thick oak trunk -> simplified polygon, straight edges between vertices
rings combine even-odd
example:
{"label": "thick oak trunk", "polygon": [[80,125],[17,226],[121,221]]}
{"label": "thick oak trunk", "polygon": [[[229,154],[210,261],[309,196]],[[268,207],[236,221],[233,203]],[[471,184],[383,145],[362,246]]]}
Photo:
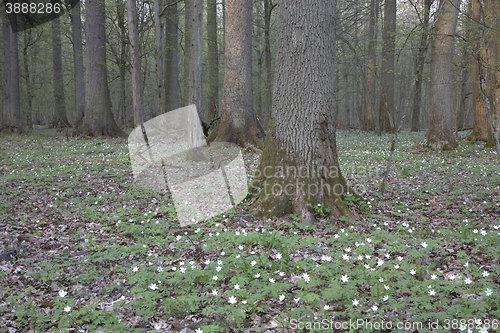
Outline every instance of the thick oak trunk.
{"label": "thick oak trunk", "polygon": [[269,128],[254,185],[259,187],[261,191],[254,207],[256,212],[269,216],[278,216],[289,213],[298,214],[306,224],[314,219],[313,212],[316,205],[324,205],[332,208],[335,215],[346,215],[352,218],[352,214],[341,199],[350,190],[340,172],[336,147],[336,138],[334,122],[335,81],[335,1],[327,0],[282,0],[278,6],[278,25],[277,29],[272,118]]}

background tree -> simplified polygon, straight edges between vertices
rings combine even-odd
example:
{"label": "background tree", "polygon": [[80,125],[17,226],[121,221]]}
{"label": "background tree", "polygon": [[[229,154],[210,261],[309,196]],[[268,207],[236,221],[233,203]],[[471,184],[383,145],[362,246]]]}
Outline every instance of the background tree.
{"label": "background tree", "polygon": [[109,61],[115,65],[111,70],[116,72],[118,79],[117,87],[114,87],[116,108],[116,118],[119,124],[123,127],[133,127],[133,114],[127,87],[128,82],[127,75],[130,68],[130,61],[128,29],[126,15],[126,1],[120,0],[113,1],[114,12],[110,14],[109,22],[112,22],[111,26],[107,29],[108,35],[107,43],[110,53]]}
{"label": "background tree", "polygon": [[471,71],[472,79],[472,88],[474,115],[474,119],[473,132],[467,137],[471,141],[487,141],[490,131],[487,116],[486,103],[481,92],[480,77],[488,51],[489,45],[485,44],[483,39],[485,27],[483,24],[484,23],[485,13],[482,0],[470,0],[472,3],[472,27],[471,31],[472,47],[472,67]]}
{"label": "background tree", "polygon": [[438,17],[432,37],[432,45],[430,69],[430,91],[429,120],[427,138],[428,145],[436,149],[442,150],[453,149],[458,145],[453,134],[452,107],[453,60],[454,52],[454,41],[461,0],[439,0]]}
{"label": "background tree", "polygon": [[384,7],[383,45],[381,64],[381,98],[379,110],[379,130],[382,132],[387,132],[395,130],[395,105],[394,100],[395,96],[395,61],[396,17],[396,0],[385,0]]}
{"label": "background tree", "polygon": [[375,130],[374,113],[375,113],[374,108],[376,81],[376,71],[377,73],[376,63],[377,55],[376,50],[378,34],[378,30],[377,26],[379,13],[379,0],[371,0],[370,3],[369,31],[368,40],[367,60],[365,76],[365,110],[364,129],[370,131]]}
{"label": "background tree", "polygon": [[111,103],[108,83],[106,59],[105,11],[105,5],[104,0],[86,0],[86,65],[87,63],[85,112],[82,123],[77,129],[77,133],[81,135],[98,136],[124,136],[125,134],[117,125],[113,117],[111,110]]}
{"label": "background tree", "polygon": [[55,106],[52,121],[52,127],[69,127],[71,126],[67,118],[66,111],[66,103],[64,91],[64,86],[63,67],[62,60],[61,35],[60,21],[58,17],[51,21],[52,29],[52,47],[53,77],[54,103]]}
{"label": "background tree", "polygon": [[202,69],[202,30],[203,8],[203,0],[185,0],[185,22],[184,71],[184,102],[186,105],[195,104],[200,115],[201,110],[201,89],[202,85],[201,81]]}
{"label": "background tree", "polygon": [[430,32],[430,28],[429,24],[431,7],[434,0],[424,0],[423,6],[421,26],[421,33],[420,42],[415,63],[415,89],[412,113],[411,131],[416,131],[417,133],[420,129],[420,115],[422,95],[422,87],[424,76],[424,70],[426,55],[428,47],[428,41]]}
{"label": "background tree", "polygon": [[207,18],[206,28],[207,34],[207,54],[208,70],[207,97],[206,110],[204,114],[205,121],[210,124],[212,120],[216,118],[219,111],[219,64],[217,22],[217,0],[207,0],[207,8],[206,6]]}
{"label": "background tree", "polygon": [[11,122],[10,105],[10,91],[9,87],[10,79],[10,33],[9,31],[10,27],[8,19],[2,15],[2,39],[3,43],[2,48],[2,64],[3,62],[2,74],[2,121],[0,129],[3,130],[10,129]]}
{"label": "background tree", "polygon": [[85,108],[85,85],[83,51],[82,25],[81,14],[81,3],[79,0],[76,5],[72,9],[71,15],[73,47],[73,66],[75,86],[75,104],[77,124],[83,119]]}
{"label": "background tree", "polygon": [[[143,100],[142,96],[143,92],[141,64],[141,52],[137,22],[137,15],[136,0],[127,0],[128,25],[130,44],[130,55],[132,67],[132,86],[133,98],[134,120],[134,127],[143,126]],[[159,90],[164,89],[162,85],[158,87]],[[157,112],[161,112],[161,110],[157,110]],[[159,96],[160,100],[161,96]]]}
{"label": "background tree", "polygon": [[[161,15],[161,11],[163,11],[164,1],[160,0],[154,0],[154,13],[155,35],[155,48],[156,68],[157,90],[157,97],[158,101],[157,106],[156,115],[160,115],[166,111],[165,89],[164,85],[165,77],[165,58],[164,60],[165,52],[165,37],[164,20]],[[129,27],[130,30],[130,24]]]}
{"label": "background tree", "polygon": [[23,118],[25,119],[27,127],[32,129],[33,125],[33,107],[34,95],[33,76],[32,76],[30,63],[32,58],[33,58],[31,50],[33,49],[33,45],[39,41],[41,34],[38,34],[31,29],[27,29],[23,31],[23,38],[22,61],[23,66],[22,71],[22,77],[24,78],[25,88],[25,105],[23,114]]}
{"label": "background tree", "polygon": [[169,111],[176,109],[180,107],[179,84],[179,70],[178,47],[178,20],[177,0],[171,0],[167,6],[165,12],[166,19],[165,26],[165,41],[166,45],[165,62],[165,86],[166,110]]}
{"label": "background tree", "polygon": [[272,65],[271,42],[271,17],[273,10],[276,6],[276,4],[273,4],[272,0],[264,0],[264,57],[265,77],[264,94],[263,98],[264,102],[263,105],[262,120],[261,125],[263,125],[264,130],[267,130],[267,126],[271,116],[272,91],[273,89],[272,84],[273,80],[272,75]]}
{"label": "background tree", "polygon": [[4,70],[5,94],[3,128],[9,130],[22,133],[24,131],[28,131],[26,120],[22,118],[20,83],[19,52],[19,47],[16,15],[12,13],[8,15],[4,28],[4,55],[3,59],[5,63]]}
{"label": "background tree", "polygon": [[259,166],[258,181],[262,190],[253,209],[267,216],[278,216],[289,213],[298,214],[306,224],[314,219],[312,209],[319,204],[332,208],[337,215],[352,215],[342,200],[342,196],[348,192],[348,186],[340,172],[336,147],[336,136],[334,122],[335,98],[334,80],[335,74],[335,31],[336,1],[326,0],[282,0],[277,7],[277,29],[272,118]]}
{"label": "background tree", "polygon": [[479,78],[481,85],[482,98],[485,102],[489,128],[488,135],[488,139],[486,147],[496,147],[498,153],[500,156],[500,144],[499,140],[500,132],[500,40],[499,42],[500,34],[500,5],[498,1],[488,0],[484,0],[484,16],[483,21],[485,29],[483,30],[482,43],[485,50],[485,59],[479,59],[485,64],[480,67],[480,74]]}
{"label": "background tree", "polygon": [[249,145],[257,146],[264,133],[255,115],[252,92],[252,46],[251,42],[252,32],[252,1],[226,0],[225,48],[224,77],[224,86],[222,98],[221,118],[217,128],[210,134],[209,141],[221,141],[232,142],[245,147]]}

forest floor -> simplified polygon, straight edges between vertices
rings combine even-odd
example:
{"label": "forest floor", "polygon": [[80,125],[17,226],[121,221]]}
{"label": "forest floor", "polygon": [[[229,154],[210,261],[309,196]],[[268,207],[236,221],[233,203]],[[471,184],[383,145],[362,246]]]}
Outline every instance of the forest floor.
{"label": "forest floor", "polygon": [[[326,209],[318,207],[316,225],[304,225],[298,216],[264,219],[251,216],[246,202],[220,216],[184,228],[176,222],[176,212],[167,191],[153,191],[134,185],[126,140],[70,138],[54,130],[40,129],[28,136],[0,135],[0,332],[228,332],[500,332],[500,163],[494,151],[462,140],[456,151],[439,153],[427,150],[423,133],[401,133],[384,194],[380,194],[380,184],[389,154],[391,137],[357,132],[338,131],[338,149],[343,173],[366,200],[345,199],[359,220],[370,228],[344,227],[325,216]],[[258,160],[256,153],[244,152],[247,170],[254,169]]]}

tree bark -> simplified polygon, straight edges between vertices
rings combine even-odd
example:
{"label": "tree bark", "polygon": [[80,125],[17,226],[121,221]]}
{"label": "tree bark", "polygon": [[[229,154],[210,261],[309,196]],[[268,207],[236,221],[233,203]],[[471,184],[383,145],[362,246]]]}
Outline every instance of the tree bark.
{"label": "tree bark", "polygon": [[30,64],[29,66],[30,59],[30,55],[29,48],[33,45],[32,36],[32,29],[24,30],[23,55],[23,74],[25,83],[26,91],[26,98],[27,108],[24,109],[23,116],[27,126],[30,130],[33,126],[33,121],[32,117],[33,111],[33,92],[32,77],[30,71]]}
{"label": "tree bark", "polygon": [[184,97],[185,105],[195,104],[199,115],[201,111],[201,84],[202,62],[202,34],[203,0],[185,0],[185,56],[185,60],[184,77],[185,75]]}
{"label": "tree bark", "polygon": [[66,110],[64,88],[64,82],[62,61],[61,34],[60,22],[59,17],[52,20],[52,33],[53,77],[54,105],[55,105],[53,118],[51,123],[52,127],[71,127],[71,126],[67,119]]}
{"label": "tree bark", "polygon": [[422,29],[422,34],[420,38],[420,44],[415,63],[415,89],[412,116],[411,131],[416,132],[420,131],[420,116],[422,97],[422,92],[423,74],[425,63],[426,54],[428,49],[428,41],[430,30],[429,24],[430,16],[430,12],[433,0],[424,0],[423,19],[421,23]]}
{"label": "tree bark", "polygon": [[208,141],[223,141],[235,143],[243,147],[259,145],[264,133],[256,118],[253,101],[252,86],[252,1],[226,0],[225,53],[224,85],[222,99],[221,118],[217,127],[209,136]]}
{"label": "tree bark", "polygon": [[179,70],[178,47],[178,19],[177,0],[171,0],[174,2],[169,4],[166,10],[165,37],[166,48],[165,59],[165,87],[166,111],[174,110],[180,107],[179,84]]}
{"label": "tree bark", "polygon": [[394,100],[395,90],[394,86],[395,80],[395,45],[396,23],[396,0],[385,0],[384,9],[383,45],[381,67],[381,98],[379,112],[379,132],[391,132],[395,130],[395,107]]}
{"label": "tree bark", "polygon": [[494,0],[484,0],[484,21],[487,31],[484,31],[483,40],[483,47],[486,51],[486,57],[483,61],[487,64],[480,75],[480,79],[483,83],[483,97],[486,101],[486,108],[489,128],[488,135],[488,140],[485,147],[491,148],[496,147],[498,155],[500,155],[500,88],[500,44],[499,40],[500,36],[500,24],[499,20],[500,10],[500,5],[498,1]]}
{"label": "tree bark", "polygon": [[487,117],[487,113],[485,101],[481,92],[480,79],[480,74],[483,70],[485,60],[487,51],[487,45],[483,45],[482,38],[484,27],[476,22],[483,22],[485,13],[482,5],[482,1],[478,0],[472,0],[472,17],[474,26],[471,33],[473,54],[472,59],[472,68],[471,72],[472,78],[472,89],[474,113],[474,123],[472,132],[467,139],[472,142],[479,141],[487,142],[489,134],[489,126]]}
{"label": "tree bark", "polygon": [[207,109],[204,113],[205,122],[209,124],[216,118],[219,111],[219,71],[218,48],[217,17],[217,0],[207,0],[207,39],[208,83],[208,96]]}
{"label": "tree bark", "polygon": [[371,0],[370,5],[369,35],[368,48],[368,53],[365,77],[365,85],[366,89],[365,96],[365,117],[363,125],[365,130],[370,131],[375,130],[374,111],[375,99],[376,67],[376,58],[377,56],[376,51],[378,30],[377,27],[379,7],[379,0]]}
{"label": "tree bark", "polygon": [[314,221],[314,207],[320,205],[331,207],[335,215],[353,216],[341,198],[350,190],[340,172],[336,147],[336,136],[334,122],[335,96],[335,28],[336,0],[281,0],[277,8],[277,39],[274,74],[272,117],[256,177],[253,189],[260,188],[261,192],[253,208],[258,213],[268,216],[279,216],[289,213],[300,215],[304,223]]}
{"label": "tree bark", "polygon": [[19,51],[18,34],[16,26],[16,19],[11,20],[11,24],[10,29],[8,29],[9,36],[8,40],[10,41],[9,48],[9,60],[10,68],[8,85],[6,86],[9,91],[10,111],[10,127],[13,131],[22,133],[25,129],[20,102],[20,80],[19,57]]}
{"label": "tree bark", "polygon": [[106,58],[105,12],[105,5],[104,0],[86,0],[86,62],[87,66],[86,85],[86,94],[84,118],[81,125],[77,128],[76,133],[85,136],[127,136],[117,125],[113,117],[111,110],[111,102],[108,84]]}
{"label": "tree bark", "polygon": [[265,78],[264,94],[263,99],[264,100],[262,114],[262,124],[265,131],[267,131],[268,124],[271,117],[271,113],[272,93],[273,89],[272,64],[271,41],[271,18],[272,12],[276,5],[272,3],[272,0],[264,0],[264,64],[266,73]]}
{"label": "tree bark", "polygon": [[132,87],[133,97],[134,119],[134,127],[136,128],[143,125],[143,97],[142,99],[143,87],[141,65],[141,56],[140,43],[137,22],[137,15],[136,0],[127,0],[128,26],[130,45],[130,54],[132,69]]}
{"label": "tree bark", "polygon": [[165,61],[164,57],[165,53],[165,40],[164,19],[160,16],[160,12],[163,8],[164,4],[164,0],[154,0],[154,12],[155,34],[155,48],[156,68],[157,90],[157,105],[156,116],[160,115],[166,112],[165,88],[164,84],[165,78]]}
{"label": "tree bark", "polygon": [[5,130],[10,129],[11,125],[11,119],[10,96],[10,67],[11,69],[10,60],[10,27],[9,20],[5,17],[3,17],[2,26],[2,37],[3,42],[2,53],[3,66],[2,71],[2,81],[3,85],[2,104],[3,105],[2,124],[1,130]]}
{"label": "tree bark", "polygon": [[72,24],[73,51],[75,90],[75,104],[77,125],[82,121],[85,110],[85,85],[83,51],[82,25],[81,14],[81,5],[79,0],[72,10],[71,20]]}
{"label": "tree bark", "polygon": [[[201,107],[202,85],[201,81],[202,77],[202,33],[203,11],[203,0],[185,0],[185,49],[184,72],[184,97],[185,105],[195,104],[199,120],[203,120]],[[202,143],[204,139],[203,134],[199,134],[197,121],[189,113],[188,118],[189,127],[188,134],[190,148],[186,159],[196,161],[204,160],[205,157],[201,149]]]}
{"label": "tree bark", "polygon": [[435,149],[442,150],[447,150],[454,149],[457,145],[453,131],[452,89],[453,75],[454,37],[456,29],[461,0],[440,0],[439,5],[439,15],[432,38],[432,46],[430,70],[430,87],[429,121],[427,137],[427,144]]}

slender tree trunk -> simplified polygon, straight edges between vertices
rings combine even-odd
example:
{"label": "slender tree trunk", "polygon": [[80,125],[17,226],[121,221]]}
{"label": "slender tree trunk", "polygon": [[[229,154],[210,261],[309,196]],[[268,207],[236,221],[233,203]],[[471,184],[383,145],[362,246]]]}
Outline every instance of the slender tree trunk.
{"label": "slender tree trunk", "polygon": [[488,30],[484,31],[483,40],[483,46],[486,50],[485,67],[480,75],[480,79],[483,83],[483,97],[486,101],[486,107],[489,129],[488,134],[488,140],[485,147],[491,148],[496,147],[498,153],[500,156],[500,64],[500,21],[500,3],[496,0],[484,0],[484,23]]}
{"label": "slender tree trunk", "polygon": [[473,141],[482,141],[486,142],[490,131],[487,117],[487,113],[485,101],[481,92],[480,79],[480,74],[486,58],[487,46],[482,43],[482,32],[484,28],[479,22],[484,21],[484,9],[480,0],[472,0],[472,17],[475,24],[471,32],[472,38],[473,57],[472,58],[472,68],[471,72],[472,76],[472,92],[474,104],[474,124],[472,133],[469,135],[468,140]]}
{"label": "slender tree trunk", "polygon": [[454,37],[456,29],[461,0],[440,0],[439,7],[439,15],[432,38],[432,46],[430,70],[430,88],[429,121],[427,137],[427,144],[435,149],[442,150],[454,149],[457,145],[453,131],[452,89],[453,75]]}
{"label": "slender tree trunk", "polygon": [[28,29],[24,31],[24,35],[23,58],[23,74],[25,83],[26,91],[26,97],[27,107],[24,111],[23,115],[25,119],[28,128],[33,128],[32,112],[33,114],[33,93],[32,80],[30,72],[30,65],[29,67],[30,57],[29,48],[32,44],[31,38],[32,36],[32,29]]}
{"label": "slender tree trunk", "polygon": [[255,112],[259,121],[263,121],[263,97],[265,86],[264,50],[264,35],[263,20],[264,14],[263,1],[259,1],[256,6],[253,6],[253,23],[252,42],[254,51],[253,52],[254,57],[253,60],[253,86],[254,106]]}
{"label": "slender tree trunk", "polygon": [[87,66],[86,85],[86,98],[85,103],[86,107],[82,124],[77,128],[77,133],[81,135],[98,136],[125,136],[125,134],[117,125],[113,117],[111,110],[111,102],[108,82],[106,60],[105,10],[105,4],[103,0],[86,0],[86,62]]}
{"label": "slender tree trunk", "polygon": [[127,79],[126,75],[129,68],[128,63],[130,54],[127,22],[126,13],[126,3],[121,0],[116,0],[115,2],[117,31],[119,38],[118,45],[118,49],[114,48],[113,43],[109,43],[110,49],[113,55],[118,68],[119,78],[119,86],[117,112],[117,119],[120,125],[124,127],[133,127],[133,116],[130,111],[129,104],[126,81]]}
{"label": "slender tree trunk", "polygon": [[368,48],[368,53],[365,78],[366,93],[365,94],[365,113],[364,130],[371,131],[375,130],[374,112],[375,100],[376,66],[376,51],[378,30],[377,26],[379,10],[379,0],[371,0],[370,5],[369,37]]}
{"label": "slender tree trunk", "polygon": [[157,91],[157,106],[156,115],[160,115],[166,112],[165,87],[164,80],[165,82],[165,61],[164,57],[165,53],[165,40],[164,19],[159,15],[161,10],[163,10],[164,2],[163,0],[154,0],[154,11],[155,33],[155,45],[156,67]]}
{"label": "slender tree trunk", "polygon": [[221,118],[217,128],[210,134],[209,141],[223,141],[235,143],[244,147],[251,145],[259,145],[264,133],[257,120],[254,109],[252,91],[252,1],[226,0],[225,57],[224,86],[222,99]]}
{"label": "slender tree trunk", "polygon": [[[460,96],[457,114],[456,125],[457,137],[458,135],[458,131],[464,130],[468,127],[467,120],[469,114],[468,101],[472,93],[471,74],[471,70],[470,61],[472,56],[470,49],[470,43],[468,43],[462,47],[462,57],[460,66],[461,68],[461,81]],[[466,15],[470,17],[472,14],[472,1],[469,1]],[[465,40],[471,41],[471,29],[466,29]]]}
{"label": "slender tree trunk", "polygon": [[10,103],[11,94],[10,93],[10,71],[11,67],[10,42],[10,27],[9,20],[5,17],[3,17],[2,26],[2,31],[3,43],[2,54],[3,66],[2,73],[3,85],[4,89],[3,90],[2,100],[3,107],[2,126],[1,130],[10,130],[12,124],[11,119],[12,119]]}
{"label": "slender tree trunk", "polygon": [[305,223],[314,221],[313,209],[319,205],[331,207],[336,215],[353,216],[342,200],[343,195],[347,193],[348,187],[340,172],[336,147],[336,136],[334,123],[335,95],[335,30],[336,0],[282,0],[277,8],[278,12],[277,40],[275,60],[272,118],[267,135],[256,178],[261,189],[259,197],[253,208],[259,213],[269,216],[279,216],[289,213],[298,214]]}
{"label": "slender tree trunk", "polygon": [[53,72],[53,85],[55,105],[54,114],[52,120],[52,127],[71,127],[67,119],[66,110],[64,88],[64,81],[62,63],[61,33],[59,16],[52,21],[52,38]]}
{"label": "slender tree trunk", "polygon": [[207,43],[208,53],[207,57],[208,65],[208,100],[207,105],[208,109],[204,112],[205,116],[205,123],[210,124],[212,120],[216,118],[219,111],[219,71],[218,48],[217,19],[217,0],[207,0]]}
{"label": "slender tree trunk", "polygon": [[21,132],[26,130],[24,121],[23,120],[20,99],[20,80],[19,57],[19,51],[18,34],[16,26],[16,19],[11,20],[11,28],[9,31],[10,35],[9,39],[10,43],[10,78],[9,76],[10,98],[11,122],[11,127],[14,131]]}
{"label": "slender tree trunk", "polygon": [[185,47],[185,67],[184,71],[185,79],[184,87],[185,101],[185,105],[195,104],[199,115],[200,114],[201,108],[201,84],[202,62],[202,27],[203,5],[203,0],[185,0],[185,22],[186,26]]}
{"label": "slender tree trunk", "polygon": [[433,0],[424,0],[423,19],[421,23],[422,28],[422,34],[420,38],[420,44],[415,64],[415,87],[414,100],[412,114],[412,118],[411,131],[417,132],[420,131],[420,113],[421,109],[422,93],[423,73],[425,64],[425,60],[428,47],[428,40],[430,31],[429,26],[430,15],[430,11]]}
{"label": "slender tree trunk", "polygon": [[[199,120],[202,120],[201,100],[202,92],[202,32],[203,10],[203,0],[185,0],[185,40],[184,81],[184,100],[186,105],[195,104]],[[193,114],[189,113],[188,118],[189,127],[188,134],[190,149],[188,152],[187,159],[197,161],[205,159],[202,151],[200,148],[204,139],[203,135],[198,132],[199,127],[196,123],[198,120],[193,118]]]}
{"label": "slender tree trunk", "polygon": [[140,43],[137,22],[137,15],[136,0],[127,0],[128,26],[130,43],[130,54],[132,69],[132,85],[133,97],[134,119],[134,127],[136,128],[143,125],[143,103],[142,92],[143,88],[142,84],[141,57]]}
{"label": "slender tree trunk", "polygon": [[272,64],[271,43],[271,18],[272,12],[276,5],[272,3],[272,0],[264,0],[264,53],[265,79],[265,83],[263,101],[264,99],[263,108],[263,112],[262,123],[261,123],[266,131],[271,115],[272,92],[273,90]]}
{"label": "slender tree trunk", "polygon": [[81,5],[79,0],[73,8],[71,17],[72,23],[73,51],[75,90],[75,105],[77,117],[76,118],[77,122],[76,128],[83,118],[85,109],[85,85],[83,51],[82,25],[81,14]]}
{"label": "slender tree trunk", "polygon": [[173,2],[166,8],[165,39],[166,46],[165,61],[165,85],[166,107],[166,111],[174,110],[180,107],[179,84],[179,70],[178,47],[178,19],[177,0],[172,0]]}
{"label": "slender tree trunk", "polygon": [[395,120],[395,103],[394,105],[395,90],[394,86],[395,82],[395,45],[396,23],[396,0],[385,0],[384,7],[383,47],[382,53],[381,72],[381,98],[379,112],[379,132],[390,132],[395,130],[394,122]]}

